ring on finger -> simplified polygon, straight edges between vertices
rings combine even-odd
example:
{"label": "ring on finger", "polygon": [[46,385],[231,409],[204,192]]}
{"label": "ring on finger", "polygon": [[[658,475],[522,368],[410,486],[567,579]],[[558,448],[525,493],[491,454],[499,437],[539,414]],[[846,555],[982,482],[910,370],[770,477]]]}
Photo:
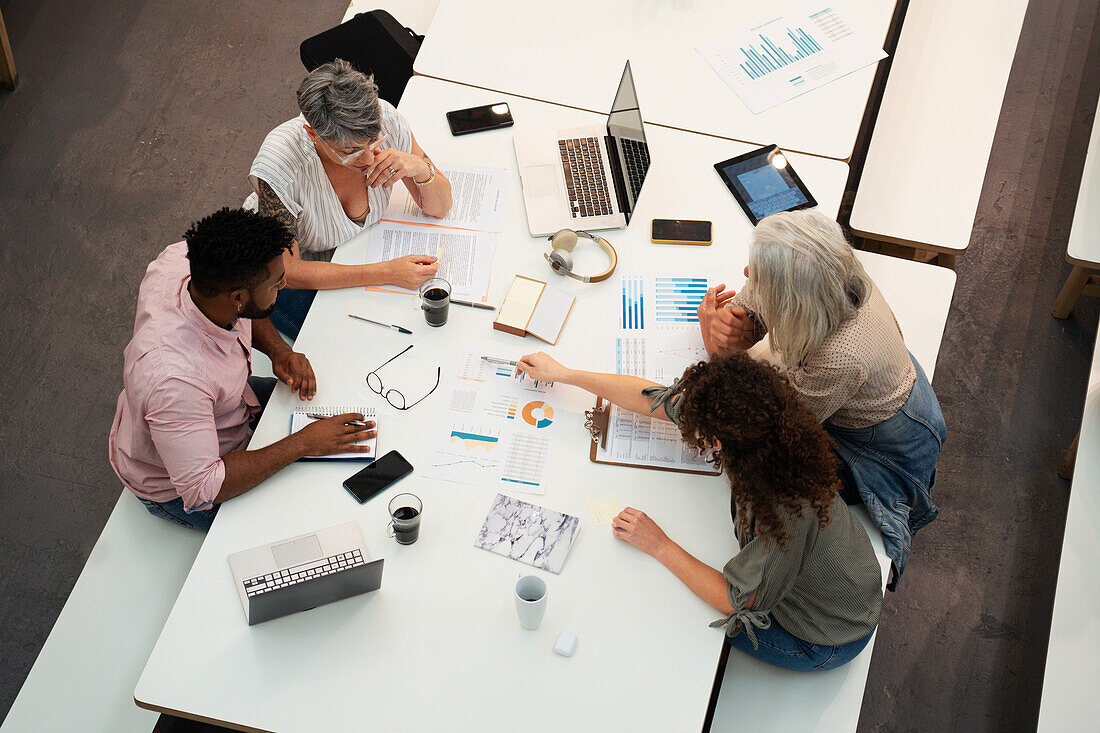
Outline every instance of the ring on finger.
{"label": "ring on finger", "polygon": [[390,172],[391,176],[396,175],[397,171],[391,166],[387,168],[389,172]]}

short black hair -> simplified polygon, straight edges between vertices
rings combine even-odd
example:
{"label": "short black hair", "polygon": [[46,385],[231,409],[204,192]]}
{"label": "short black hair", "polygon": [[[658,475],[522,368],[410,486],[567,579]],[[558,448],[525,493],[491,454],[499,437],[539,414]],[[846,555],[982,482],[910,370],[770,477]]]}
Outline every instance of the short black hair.
{"label": "short black hair", "polygon": [[233,209],[226,207],[192,224],[183,237],[187,243],[192,282],[199,294],[210,297],[238,289],[250,289],[268,277],[268,264],[283,252],[290,249],[293,236],[287,227],[275,217],[241,209]]}

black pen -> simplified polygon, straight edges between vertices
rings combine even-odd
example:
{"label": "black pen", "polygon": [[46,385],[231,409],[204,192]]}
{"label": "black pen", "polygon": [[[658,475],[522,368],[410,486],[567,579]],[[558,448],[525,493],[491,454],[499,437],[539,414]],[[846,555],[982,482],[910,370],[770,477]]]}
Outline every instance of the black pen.
{"label": "black pen", "polygon": [[491,310],[496,310],[495,306],[485,303],[459,300],[452,298],[449,303],[480,309]]}
{"label": "black pen", "polygon": [[[334,417],[334,415],[328,415],[317,413],[307,413],[306,417],[316,420],[322,420]],[[366,421],[353,420],[343,423],[346,425],[360,427],[367,427],[368,423]]]}
{"label": "black pen", "polygon": [[387,324],[369,319],[364,317],[349,313],[348,316],[354,319],[397,331],[402,333],[411,335],[411,331],[398,325],[392,324]]}

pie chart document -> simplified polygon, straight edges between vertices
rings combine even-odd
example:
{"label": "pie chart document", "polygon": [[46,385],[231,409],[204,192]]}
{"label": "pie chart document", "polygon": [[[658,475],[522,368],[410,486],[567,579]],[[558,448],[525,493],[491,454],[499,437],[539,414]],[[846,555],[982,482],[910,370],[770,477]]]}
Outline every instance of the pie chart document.
{"label": "pie chart document", "polygon": [[530,379],[512,367],[485,362],[476,353],[466,353],[460,363],[460,368],[447,382],[448,396],[432,429],[430,461],[424,471],[426,475],[447,480],[482,485],[499,490],[543,494],[557,424],[555,420],[555,388],[552,384]]}

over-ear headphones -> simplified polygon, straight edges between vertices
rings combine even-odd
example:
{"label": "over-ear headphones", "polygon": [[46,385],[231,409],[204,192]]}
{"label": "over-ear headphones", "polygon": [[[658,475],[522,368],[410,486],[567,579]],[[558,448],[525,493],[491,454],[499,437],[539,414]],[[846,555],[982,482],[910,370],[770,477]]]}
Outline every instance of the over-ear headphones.
{"label": "over-ear headphones", "polygon": [[[543,254],[553,270],[560,275],[566,276],[587,283],[597,283],[608,279],[613,273],[617,265],[617,253],[611,244],[604,238],[582,231],[576,231],[563,228],[547,239],[552,242],[552,252]],[[594,241],[609,258],[609,267],[603,272],[596,275],[580,275],[572,271],[573,263],[570,252],[577,246],[579,236]]]}

